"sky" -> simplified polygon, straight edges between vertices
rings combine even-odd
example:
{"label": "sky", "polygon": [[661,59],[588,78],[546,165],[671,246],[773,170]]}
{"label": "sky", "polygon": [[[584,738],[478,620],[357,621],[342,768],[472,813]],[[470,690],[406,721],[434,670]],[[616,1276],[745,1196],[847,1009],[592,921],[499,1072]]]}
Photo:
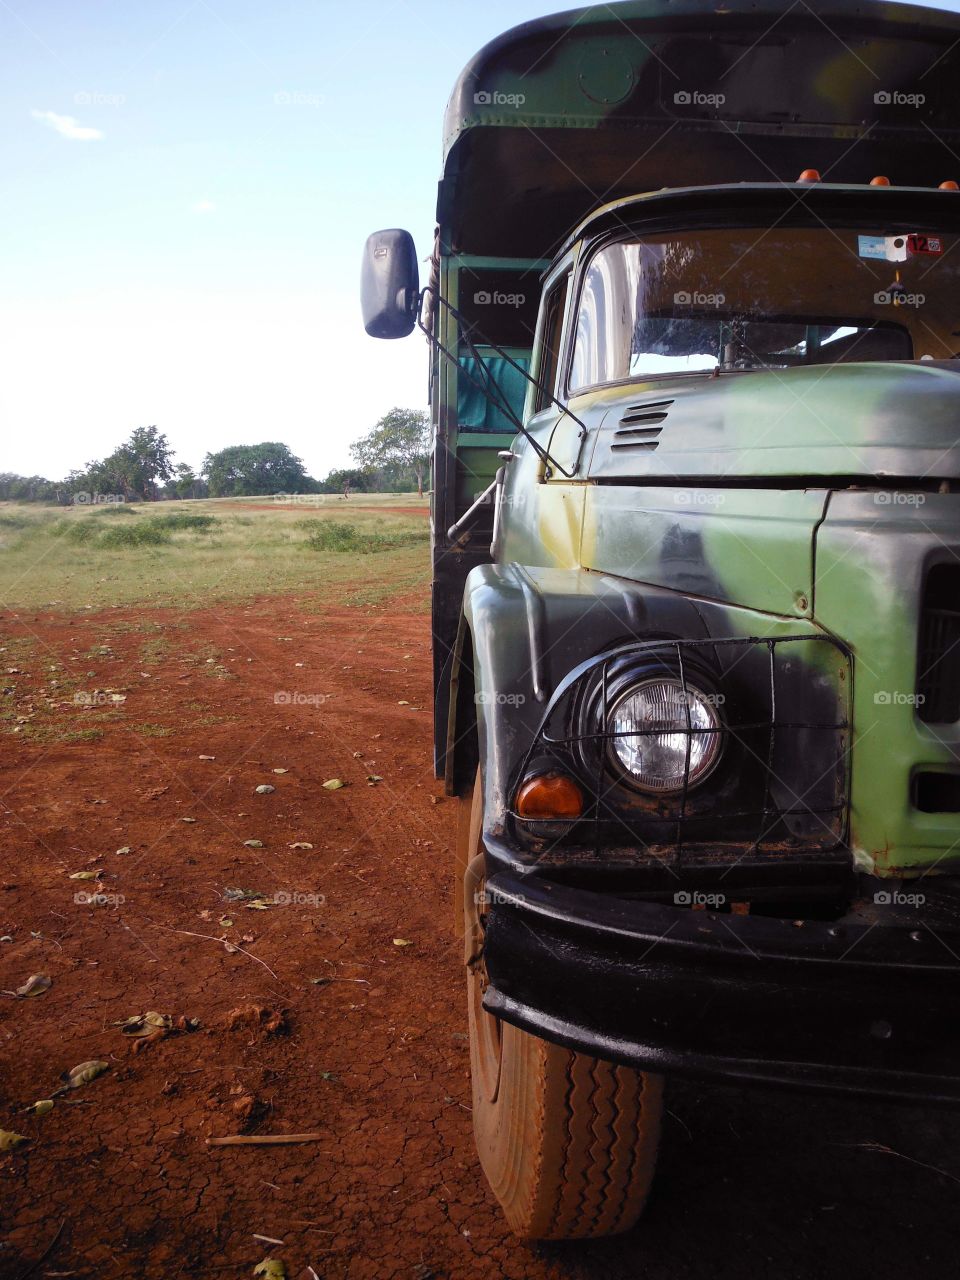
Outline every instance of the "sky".
{"label": "sky", "polygon": [[359,314],[359,266],[365,234],[388,225],[410,229],[424,258],[431,246],[444,105],[460,69],[483,44],[512,25],[568,6],[560,0],[205,0],[0,0],[0,470],[58,478],[111,450],[137,426],[158,425],[181,461],[198,468],[206,453],[233,444],[280,440],[290,445],[316,477],[350,463],[349,446],[393,406],[425,408],[427,359],[420,336],[392,343],[366,338]]}
{"label": "sky", "polygon": [[139,425],[158,425],[182,460],[198,468],[206,452],[239,443],[284,440],[316,476],[350,463],[349,445],[394,405],[425,408],[427,365],[424,341],[382,342],[365,337],[359,313],[359,267],[366,233],[388,225],[410,229],[424,258],[431,247],[444,106],[460,69],[483,44],[518,21],[566,7],[554,0],[392,0],[347,4],[325,0],[1,0],[0,16],[0,470],[58,478],[109,451]]}

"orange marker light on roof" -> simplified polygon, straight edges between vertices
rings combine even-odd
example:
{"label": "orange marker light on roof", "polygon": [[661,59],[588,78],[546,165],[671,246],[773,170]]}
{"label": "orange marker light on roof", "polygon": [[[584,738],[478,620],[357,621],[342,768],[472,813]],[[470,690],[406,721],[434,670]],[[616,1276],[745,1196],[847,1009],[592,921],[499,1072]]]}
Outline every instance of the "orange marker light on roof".
{"label": "orange marker light on roof", "polygon": [[939,184],[939,190],[956,191],[960,190],[960,186],[955,180],[947,180]]}
{"label": "orange marker light on roof", "polygon": [[891,185],[889,177],[882,176],[876,176],[870,180],[870,186],[881,187],[888,187]]}
{"label": "orange marker light on roof", "polygon": [[821,181],[821,176],[819,171],[813,168],[809,168],[802,171],[798,179],[798,183],[813,183]]}
{"label": "orange marker light on roof", "polygon": [[517,812],[522,818],[540,820],[563,819],[576,819],[582,814],[584,802],[580,787],[570,778],[558,771],[529,778],[521,787],[517,795],[516,804]]}

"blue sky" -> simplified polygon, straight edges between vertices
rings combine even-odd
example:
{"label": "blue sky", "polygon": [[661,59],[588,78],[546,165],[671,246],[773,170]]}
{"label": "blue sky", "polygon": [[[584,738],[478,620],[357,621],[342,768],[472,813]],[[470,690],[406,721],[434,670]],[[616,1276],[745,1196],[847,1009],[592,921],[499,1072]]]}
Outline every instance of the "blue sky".
{"label": "blue sky", "polygon": [[364,337],[358,311],[359,259],[365,234],[382,226],[408,226],[424,256],[430,247],[444,104],[463,63],[490,38],[518,22],[566,7],[554,0],[374,0],[352,5],[320,0],[0,0],[0,283],[0,469],[58,477],[109,450],[136,426],[155,424],[166,432],[180,459],[197,466],[208,449],[275,438],[288,442],[316,476],[349,462],[348,445],[393,404],[423,407],[427,357],[419,338],[389,344]]}
{"label": "blue sky", "polygon": [[390,344],[365,338],[358,311],[359,260],[366,233],[385,225],[408,226],[426,255],[432,234],[443,108],[459,69],[482,44],[517,21],[563,7],[554,1],[443,3],[438,0],[385,0],[351,5],[319,0],[4,0],[0,7],[0,157],[4,194],[0,209],[0,469],[58,477],[109,449],[138,425],[158,424],[182,459],[197,466],[208,449],[267,439],[284,439],[317,475],[349,462],[348,445],[394,403],[423,407],[427,357],[419,339]]}

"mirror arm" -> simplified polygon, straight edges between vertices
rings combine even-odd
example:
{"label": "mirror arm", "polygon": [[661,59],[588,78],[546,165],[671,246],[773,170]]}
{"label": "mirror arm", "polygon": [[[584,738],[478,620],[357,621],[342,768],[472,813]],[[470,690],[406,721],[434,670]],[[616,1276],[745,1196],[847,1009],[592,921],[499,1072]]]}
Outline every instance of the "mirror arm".
{"label": "mirror arm", "polygon": [[502,483],[503,470],[502,466],[498,471],[495,479],[475,500],[472,504],[447,531],[447,537],[450,542],[455,542],[462,531],[470,525],[482,506],[486,505]]}
{"label": "mirror arm", "polygon": [[471,374],[466,374],[469,381],[491,401],[528,441],[541,462],[569,480],[578,473],[583,440],[586,436],[586,426],[564,403],[556,398],[534,377],[494,342],[484,338],[482,343],[489,347],[574,421],[580,429],[580,447],[572,470],[567,470],[536,440],[506,401],[502,392],[487,369],[474,341],[468,334],[463,316],[433,286],[427,286],[420,295],[416,323],[427,339],[458,371],[461,376],[465,374],[456,356],[438,340],[421,318],[429,294],[458,321],[463,342],[487,381],[487,386]]}

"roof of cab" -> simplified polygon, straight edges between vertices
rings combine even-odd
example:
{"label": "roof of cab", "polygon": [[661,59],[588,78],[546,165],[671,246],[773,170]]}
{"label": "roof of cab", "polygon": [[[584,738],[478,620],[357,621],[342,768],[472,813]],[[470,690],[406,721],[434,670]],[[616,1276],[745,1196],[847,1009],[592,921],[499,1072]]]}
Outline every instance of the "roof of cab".
{"label": "roof of cab", "polygon": [[579,240],[599,238],[609,232],[642,232],[644,225],[669,225],[676,228],[747,226],[754,218],[759,225],[792,225],[801,223],[828,228],[848,217],[865,227],[874,215],[880,224],[908,223],[916,229],[960,230],[960,192],[932,186],[922,187],[883,186],[803,182],[785,183],[724,183],[710,188],[669,188],[610,201],[589,213],[569,234],[556,252],[558,258]]}
{"label": "roof of cab", "polygon": [[889,172],[893,181],[923,186],[951,173],[960,141],[956,86],[960,81],[960,13],[875,0],[825,0],[823,7],[779,0],[628,0],[571,11],[524,24],[496,38],[471,60],[457,82],[447,108],[444,132],[444,169],[438,212],[447,247],[463,252],[548,257],[573,224],[606,200],[662,187],[793,180],[803,167],[813,166],[844,183],[866,182],[875,172]]}

